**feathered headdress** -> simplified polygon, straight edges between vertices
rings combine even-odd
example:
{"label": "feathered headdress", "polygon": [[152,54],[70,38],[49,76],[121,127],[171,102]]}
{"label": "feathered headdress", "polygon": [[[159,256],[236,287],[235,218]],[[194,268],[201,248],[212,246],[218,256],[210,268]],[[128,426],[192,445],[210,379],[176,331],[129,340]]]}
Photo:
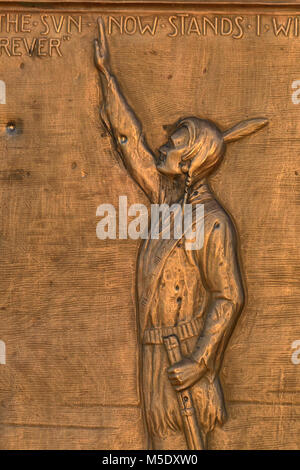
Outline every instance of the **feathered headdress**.
{"label": "feathered headdress", "polygon": [[233,142],[260,130],[263,127],[268,124],[268,119],[264,118],[255,118],[253,119],[246,120],[237,124],[231,128],[223,132],[223,139],[225,143]]}

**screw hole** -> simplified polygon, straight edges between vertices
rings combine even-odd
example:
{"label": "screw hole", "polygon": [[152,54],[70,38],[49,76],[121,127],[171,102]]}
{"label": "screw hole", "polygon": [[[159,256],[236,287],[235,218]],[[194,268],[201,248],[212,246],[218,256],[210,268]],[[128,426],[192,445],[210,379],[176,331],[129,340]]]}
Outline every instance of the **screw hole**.
{"label": "screw hole", "polygon": [[120,138],[120,140],[121,144],[125,144],[127,141],[127,136],[122,135]]}
{"label": "screw hole", "polygon": [[16,126],[15,122],[11,121],[9,123],[8,121],[6,128],[8,133],[11,134],[15,132],[16,130]]}

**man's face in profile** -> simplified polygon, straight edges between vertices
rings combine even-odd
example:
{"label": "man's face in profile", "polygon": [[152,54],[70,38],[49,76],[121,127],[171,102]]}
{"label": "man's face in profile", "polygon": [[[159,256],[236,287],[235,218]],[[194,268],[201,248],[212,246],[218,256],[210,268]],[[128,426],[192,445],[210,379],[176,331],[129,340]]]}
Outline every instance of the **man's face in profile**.
{"label": "man's face in profile", "polygon": [[186,152],[189,140],[189,136],[188,131],[186,127],[183,126],[171,134],[167,142],[159,148],[159,156],[156,164],[158,171],[167,176],[171,177],[182,174],[182,158],[185,153]]}

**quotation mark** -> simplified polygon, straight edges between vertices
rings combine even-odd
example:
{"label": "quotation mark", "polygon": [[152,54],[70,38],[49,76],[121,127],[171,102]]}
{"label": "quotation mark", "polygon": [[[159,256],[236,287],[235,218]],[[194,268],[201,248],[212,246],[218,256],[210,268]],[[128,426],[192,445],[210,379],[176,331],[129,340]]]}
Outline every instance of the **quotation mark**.
{"label": "quotation mark", "polygon": [[4,341],[0,340],[0,364],[1,364],[5,365],[6,363],[6,346]]}
{"label": "quotation mark", "polygon": [[292,89],[296,90],[292,93],[292,101],[294,105],[300,104],[300,80],[296,80],[292,82]]}
{"label": "quotation mark", "polygon": [[299,365],[300,363],[300,340],[296,340],[291,344],[292,349],[296,349],[295,350],[292,354],[291,360],[294,365]]}
{"label": "quotation mark", "polygon": [[0,80],[0,104],[6,104],[6,86],[4,81]]}

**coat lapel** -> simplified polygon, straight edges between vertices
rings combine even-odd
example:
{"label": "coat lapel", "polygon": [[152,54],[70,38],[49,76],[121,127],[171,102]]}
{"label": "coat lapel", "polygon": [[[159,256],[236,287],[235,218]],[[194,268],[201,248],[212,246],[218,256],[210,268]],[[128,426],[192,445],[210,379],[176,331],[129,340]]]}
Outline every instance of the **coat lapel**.
{"label": "coat lapel", "polygon": [[[193,204],[192,211],[192,217],[188,226],[185,227],[181,237],[177,239],[172,238],[166,239],[161,238],[166,228],[167,223],[163,230],[159,232],[159,239],[154,239],[148,238],[144,243],[139,253],[138,274],[137,283],[138,281],[138,304],[140,323],[140,332],[142,337],[147,324],[149,313],[154,295],[163,269],[167,259],[188,231],[194,228],[196,221],[196,209],[198,204],[202,204],[211,198],[211,194],[207,187],[202,191],[193,196],[189,202]],[[171,235],[173,225],[171,223]],[[205,215],[202,222],[204,223]],[[170,218],[165,221],[169,222]],[[182,207],[182,200],[180,204]],[[205,206],[204,213],[205,214]]]}

